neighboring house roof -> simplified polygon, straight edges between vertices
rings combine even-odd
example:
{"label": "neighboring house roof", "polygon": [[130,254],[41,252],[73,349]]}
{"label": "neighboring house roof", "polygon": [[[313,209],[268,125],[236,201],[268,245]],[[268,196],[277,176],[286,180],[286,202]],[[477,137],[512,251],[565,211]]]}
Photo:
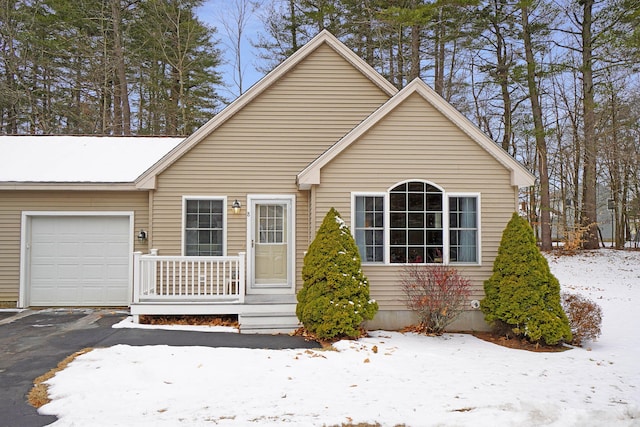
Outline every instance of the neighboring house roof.
{"label": "neighboring house roof", "polygon": [[155,177],[166,169],[194,146],[209,135],[230,118],[280,79],[284,75],[324,44],[332,48],[390,97],[397,93],[398,89],[385,79],[361,58],[348,48],[327,30],[324,30],[283,62],[208,122],[197,130],[136,181],[139,188],[155,188]]}
{"label": "neighboring house roof", "polygon": [[415,79],[346,135],[332,146],[297,175],[297,181],[300,189],[309,189],[311,185],[320,184],[321,178],[321,169],[335,158],[345,149],[393,110],[412,94],[416,93],[422,97],[498,161],[511,173],[511,186],[526,187],[533,185],[535,181],[535,177],[510,155],[500,147],[457,110],[447,102],[424,82],[419,79]]}
{"label": "neighboring house roof", "polygon": [[149,137],[110,137],[88,136],[0,136],[0,188],[13,188],[27,184],[58,184],[65,183],[84,184],[88,183],[101,184],[131,183],[185,138]]}

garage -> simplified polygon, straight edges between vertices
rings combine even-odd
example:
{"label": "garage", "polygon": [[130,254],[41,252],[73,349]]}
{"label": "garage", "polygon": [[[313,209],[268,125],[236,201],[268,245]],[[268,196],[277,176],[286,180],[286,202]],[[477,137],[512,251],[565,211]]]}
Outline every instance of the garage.
{"label": "garage", "polygon": [[88,214],[76,215],[64,214],[32,215],[26,217],[27,231],[27,241],[25,246],[28,262],[26,267],[27,271],[26,290],[28,306],[127,306],[130,300],[130,262],[132,247],[131,215]]}

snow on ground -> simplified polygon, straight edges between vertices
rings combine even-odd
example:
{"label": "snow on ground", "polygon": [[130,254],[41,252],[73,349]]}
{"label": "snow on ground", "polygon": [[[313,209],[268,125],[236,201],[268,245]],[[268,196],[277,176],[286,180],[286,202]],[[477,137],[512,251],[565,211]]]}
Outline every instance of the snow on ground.
{"label": "snow on ground", "polygon": [[238,328],[227,326],[189,325],[182,325],[178,324],[172,325],[157,325],[134,323],[132,317],[127,317],[127,318],[118,323],[113,325],[112,327],[118,329],[123,328],[134,329],[132,328],[141,329],[156,329],[180,331],[216,332],[226,332],[239,333]]}
{"label": "snow on ground", "polygon": [[121,345],[84,354],[49,381],[52,402],[40,409],[40,413],[58,415],[56,426],[135,426],[216,425],[225,426],[270,425],[317,426],[376,421],[382,425],[435,426],[640,426],[640,312],[636,306],[640,301],[640,252],[601,250],[570,257],[548,256],[551,268],[566,290],[584,294],[603,307],[603,336],[596,342],[560,353],[536,353],[499,347],[465,334],[446,334],[438,338],[382,331],[373,331],[370,337],[356,341],[339,341],[334,350],[253,350],[247,349],[161,346],[133,347]]}

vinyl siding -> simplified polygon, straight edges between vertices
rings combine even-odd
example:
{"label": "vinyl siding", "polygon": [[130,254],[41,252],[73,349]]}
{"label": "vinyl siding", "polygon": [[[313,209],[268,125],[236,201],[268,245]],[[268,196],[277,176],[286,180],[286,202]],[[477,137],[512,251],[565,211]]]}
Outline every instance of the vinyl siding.
{"label": "vinyl siding", "polygon": [[[17,301],[19,296],[20,264],[20,246],[21,218],[24,211],[134,211],[135,230],[148,229],[148,192],[96,192],[74,191],[0,191],[0,301]],[[135,239],[136,250],[146,251],[146,245],[139,245]]]}
{"label": "vinyl siding", "polygon": [[[227,196],[227,255],[233,255],[246,250],[246,223],[247,195],[296,195],[296,239],[298,288],[303,255],[309,244],[309,191],[297,191],[296,175],[329,147],[386,101],[388,96],[326,44],[320,47],[184,155],[158,176],[157,187],[153,195],[153,218],[152,231],[153,247],[159,249],[161,254],[181,254],[182,195]],[[234,215],[229,207],[236,198],[242,203],[242,215]]]}
{"label": "vinyl siding", "polygon": [[[483,282],[490,274],[502,232],[516,206],[517,189],[510,185],[510,173],[490,155],[457,127],[451,123],[419,95],[414,94],[321,170],[321,182],[316,191],[317,214],[315,228],[319,227],[325,213],[333,206],[339,211],[347,223],[351,225],[351,192],[385,192],[399,182],[412,179],[431,181],[449,192],[480,193],[482,266],[457,266],[461,273],[473,281],[473,298],[480,298],[483,294]],[[395,265],[382,265],[364,264],[363,269],[370,281],[372,297],[379,301],[382,310],[405,310],[403,295],[398,284],[398,277],[402,267]]]}

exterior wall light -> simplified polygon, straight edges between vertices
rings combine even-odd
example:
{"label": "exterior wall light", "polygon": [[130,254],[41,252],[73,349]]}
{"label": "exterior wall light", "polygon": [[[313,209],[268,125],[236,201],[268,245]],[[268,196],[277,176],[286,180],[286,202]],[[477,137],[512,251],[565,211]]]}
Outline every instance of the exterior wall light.
{"label": "exterior wall light", "polygon": [[137,234],[137,238],[139,243],[144,243],[146,242],[148,237],[147,232],[142,229],[141,229],[139,233]]}
{"label": "exterior wall light", "polygon": [[237,199],[233,202],[232,207],[234,215],[235,214],[239,214],[241,209],[241,204]]}

